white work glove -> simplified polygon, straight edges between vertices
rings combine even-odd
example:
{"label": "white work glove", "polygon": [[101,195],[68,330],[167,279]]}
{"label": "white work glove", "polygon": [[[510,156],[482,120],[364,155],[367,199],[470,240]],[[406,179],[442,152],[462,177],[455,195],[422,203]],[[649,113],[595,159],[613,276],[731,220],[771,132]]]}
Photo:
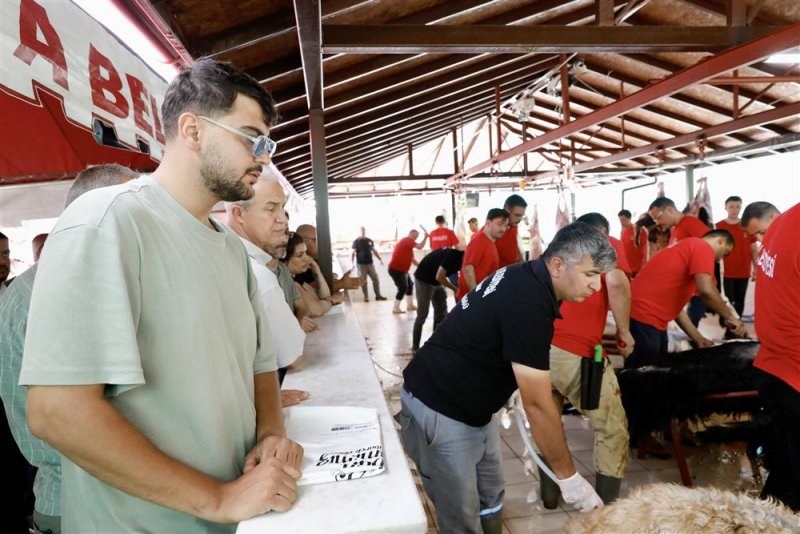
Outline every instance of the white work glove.
{"label": "white work glove", "polygon": [[587,512],[597,508],[603,507],[603,503],[601,499],[589,483],[577,472],[574,475],[566,479],[560,479],[556,481],[560,489],[562,497],[566,503],[572,504],[579,508],[581,512]]}

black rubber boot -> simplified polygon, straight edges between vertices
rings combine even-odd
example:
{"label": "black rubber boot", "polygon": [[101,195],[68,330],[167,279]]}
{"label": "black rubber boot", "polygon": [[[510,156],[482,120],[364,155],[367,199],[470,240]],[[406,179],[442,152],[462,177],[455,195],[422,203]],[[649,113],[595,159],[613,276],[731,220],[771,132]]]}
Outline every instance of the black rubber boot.
{"label": "black rubber boot", "polygon": [[622,479],[609,476],[598,473],[596,475],[596,491],[602,500],[604,504],[609,504],[618,498]]}
{"label": "black rubber boot", "polygon": [[560,489],[556,482],[554,481],[539,467],[538,469],[540,484],[540,494],[544,507],[551,510],[557,508],[560,495]]}
{"label": "black rubber boot", "polygon": [[482,526],[483,534],[503,534],[502,511],[493,515],[486,517],[481,517],[480,521]]}

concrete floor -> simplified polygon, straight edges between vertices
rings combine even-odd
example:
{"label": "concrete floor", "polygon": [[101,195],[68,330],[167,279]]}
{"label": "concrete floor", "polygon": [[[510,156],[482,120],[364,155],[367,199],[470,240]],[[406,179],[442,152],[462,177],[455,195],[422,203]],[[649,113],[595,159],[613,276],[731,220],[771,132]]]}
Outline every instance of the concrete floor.
{"label": "concrete floor", "polygon": [[[365,303],[361,290],[351,291],[349,296],[365,337],[392,413],[399,411],[399,392],[402,385],[402,371],[411,358],[411,331],[415,317],[414,312],[396,315],[391,312],[394,287],[384,267],[377,265],[382,293],[390,300],[376,303],[371,282],[369,289],[370,301]],[[544,509],[538,497],[538,477],[534,469],[530,470],[530,458],[526,453],[523,441],[515,425],[502,430],[504,475],[506,479],[506,492],[503,516],[505,533],[536,533],[561,532],[565,521],[578,512],[563,503],[554,511]],[[761,490],[753,478],[749,462],[742,452],[723,445],[689,447],[689,468],[696,486],[706,485],[756,494]],[[623,496],[633,488],[658,482],[672,482],[680,484],[680,476],[674,458],[664,460],[652,458],[638,460],[633,450],[621,491]],[[593,433],[587,421],[582,416],[564,415],[562,419],[570,448],[577,470],[594,484],[593,453]],[[419,478],[415,477],[429,520],[429,532],[438,532],[432,505],[423,492]],[[706,336],[719,339],[722,330],[710,318],[701,322],[701,329]],[[423,330],[422,342],[430,336],[432,329],[432,312]],[[745,316],[752,313],[752,294],[749,295]],[[448,293],[448,308],[454,305],[452,293]],[[752,331],[752,322],[747,326]]]}

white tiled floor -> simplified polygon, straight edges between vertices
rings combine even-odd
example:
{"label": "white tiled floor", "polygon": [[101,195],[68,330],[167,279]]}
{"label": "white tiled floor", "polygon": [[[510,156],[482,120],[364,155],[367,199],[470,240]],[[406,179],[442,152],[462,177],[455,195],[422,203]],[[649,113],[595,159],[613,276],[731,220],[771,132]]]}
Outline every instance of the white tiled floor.
{"label": "white tiled floor", "polygon": [[[384,268],[378,266],[382,292],[390,300],[383,302],[374,302],[374,293],[370,284],[370,302],[363,302],[362,291],[351,291],[349,295],[376,366],[376,370],[394,414],[399,408],[399,391],[402,384],[401,372],[410,359],[411,331],[415,317],[414,312],[397,315],[391,313],[394,287]],[[503,447],[503,465],[506,482],[506,491],[504,507],[504,531],[511,534],[561,532],[565,521],[576,512],[563,504],[556,510],[545,510],[537,499],[538,481],[536,476],[525,472],[525,462],[529,460],[521,437],[513,426],[502,431]],[[728,450],[725,446],[708,446],[689,449],[689,468],[697,485],[708,485],[740,491],[756,492],[760,489],[753,482],[749,464],[742,453]],[[639,460],[632,451],[621,492],[623,496],[632,488],[657,482],[674,482],[680,484],[680,476],[674,459],[663,460],[651,458]],[[569,445],[578,471],[594,484],[593,453],[593,434],[587,422],[579,416],[563,416],[563,421]],[[719,328],[709,320],[701,324],[706,335],[719,338]],[[429,532],[438,532],[429,502],[421,491],[421,496],[429,513]],[[432,312],[423,330],[423,343],[432,331]],[[452,292],[448,294],[448,305],[453,306]]]}

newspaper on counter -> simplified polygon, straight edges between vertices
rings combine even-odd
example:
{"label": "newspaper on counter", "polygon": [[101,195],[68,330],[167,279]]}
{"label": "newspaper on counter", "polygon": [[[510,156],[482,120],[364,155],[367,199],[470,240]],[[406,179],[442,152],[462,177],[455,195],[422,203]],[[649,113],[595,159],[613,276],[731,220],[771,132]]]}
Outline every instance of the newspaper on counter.
{"label": "newspaper on counter", "polygon": [[302,466],[303,476],[298,482],[299,486],[358,479],[374,476],[384,471],[384,454],[377,411],[370,408],[339,406],[294,406],[286,409],[286,431],[288,437],[303,446],[305,452]]}

